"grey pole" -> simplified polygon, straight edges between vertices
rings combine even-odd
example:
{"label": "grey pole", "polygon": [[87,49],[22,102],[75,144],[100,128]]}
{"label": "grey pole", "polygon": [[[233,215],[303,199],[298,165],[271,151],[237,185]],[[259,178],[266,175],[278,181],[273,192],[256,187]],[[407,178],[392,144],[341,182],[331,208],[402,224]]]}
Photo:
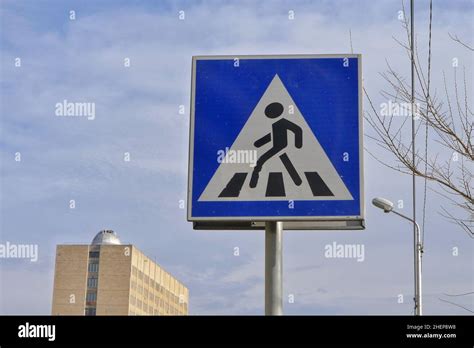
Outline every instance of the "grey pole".
{"label": "grey pole", "polygon": [[415,315],[420,316],[422,315],[422,258],[422,254],[423,250],[420,237],[420,229],[419,224],[415,222],[416,229],[415,242]]}
{"label": "grey pole", "polygon": [[411,68],[411,108],[412,118],[411,122],[412,142],[412,164],[413,168],[412,175],[412,198],[413,202],[412,209],[413,218],[409,220],[413,223],[414,246],[415,248],[414,255],[415,263],[414,261],[415,287],[415,315],[421,315],[422,311],[421,298],[421,256],[420,229],[416,221],[416,186],[415,163],[416,154],[415,153],[415,112],[414,114],[415,106],[415,56],[414,27],[414,0],[410,0],[410,28]]}
{"label": "grey pole", "polygon": [[283,291],[282,276],[282,244],[283,222],[266,222],[265,227],[265,315],[283,315]]}
{"label": "grey pole", "polygon": [[415,227],[414,242],[414,269],[415,299],[415,306],[414,311],[416,316],[422,316],[422,259],[423,247],[421,243],[421,237],[420,228],[417,222],[406,216],[392,209],[392,212],[409,221],[414,223]]}

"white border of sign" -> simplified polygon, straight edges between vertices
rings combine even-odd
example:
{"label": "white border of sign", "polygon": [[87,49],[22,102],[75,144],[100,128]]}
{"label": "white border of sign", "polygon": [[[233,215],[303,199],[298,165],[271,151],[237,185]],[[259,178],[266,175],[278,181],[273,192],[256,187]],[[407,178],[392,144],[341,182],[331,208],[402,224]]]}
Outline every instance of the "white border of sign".
{"label": "white border of sign", "polygon": [[[244,55],[192,56],[191,102],[190,111],[190,125],[188,169],[187,220],[194,223],[194,229],[221,230],[226,230],[265,229],[265,221],[283,221],[285,230],[359,230],[365,228],[365,212],[363,142],[362,74],[362,58],[361,54],[319,54],[313,55],[298,54],[294,55]],[[194,153],[194,138],[195,112],[194,108],[195,96],[196,74],[196,61],[201,60],[268,59],[284,59],[309,58],[313,59],[324,58],[358,58],[359,108],[359,173],[360,181],[359,185],[360,191],[360,215],[352,216],[326,216],[322,217],[308,216],[280,216],[266,217],[262,216],[252,217],[195,217],[191,216],[192,208],[192,189],[193,173],[192,173]]]}

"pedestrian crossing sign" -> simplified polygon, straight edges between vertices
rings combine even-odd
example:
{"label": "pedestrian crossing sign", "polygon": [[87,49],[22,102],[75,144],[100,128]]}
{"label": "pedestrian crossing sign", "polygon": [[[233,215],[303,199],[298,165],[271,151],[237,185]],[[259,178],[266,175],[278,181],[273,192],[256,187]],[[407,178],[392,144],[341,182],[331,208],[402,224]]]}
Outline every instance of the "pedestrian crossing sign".
{"label": "pedestrian crossing sign", "polygon": [[286,229],[364,229],[362,118],[361,91],[361,55],[343,55],[241,56],[207,56],[193,57],[192,76],[188,201],[188,221],[194,221],[194,228],[213,229],[262,229],[265,221],[283,221]]}

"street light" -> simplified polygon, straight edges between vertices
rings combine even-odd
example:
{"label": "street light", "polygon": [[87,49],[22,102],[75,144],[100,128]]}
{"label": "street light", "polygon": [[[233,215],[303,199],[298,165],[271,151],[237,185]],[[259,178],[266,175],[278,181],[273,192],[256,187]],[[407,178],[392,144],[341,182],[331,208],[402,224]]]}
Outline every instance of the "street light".
{"label": "street light", "polygon": [[410,218],[394,210],[393,209],[393,203],[385,198],[374,198],[372,201],[373,205],[381,209],[386,213],[391,212],[415,224],[414,245],[414,267],[415,289],[415,299],[414,297],[415,305],[415,315],[422,315],[422,258],[423,248],[420,239],[420,228],[417,222]]}

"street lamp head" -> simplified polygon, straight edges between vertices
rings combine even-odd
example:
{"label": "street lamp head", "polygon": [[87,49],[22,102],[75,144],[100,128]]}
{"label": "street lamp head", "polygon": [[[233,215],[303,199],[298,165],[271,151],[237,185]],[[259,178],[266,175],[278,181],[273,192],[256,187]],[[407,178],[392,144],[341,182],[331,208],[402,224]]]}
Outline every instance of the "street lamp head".
{"label": "street lamp head", "polygon": [[386,199],[382,198],[374,198],[372,201],[373,205],[379,208],[384,210],[385,213],[388,213],[393,210],[393,203],[390,201]]}

